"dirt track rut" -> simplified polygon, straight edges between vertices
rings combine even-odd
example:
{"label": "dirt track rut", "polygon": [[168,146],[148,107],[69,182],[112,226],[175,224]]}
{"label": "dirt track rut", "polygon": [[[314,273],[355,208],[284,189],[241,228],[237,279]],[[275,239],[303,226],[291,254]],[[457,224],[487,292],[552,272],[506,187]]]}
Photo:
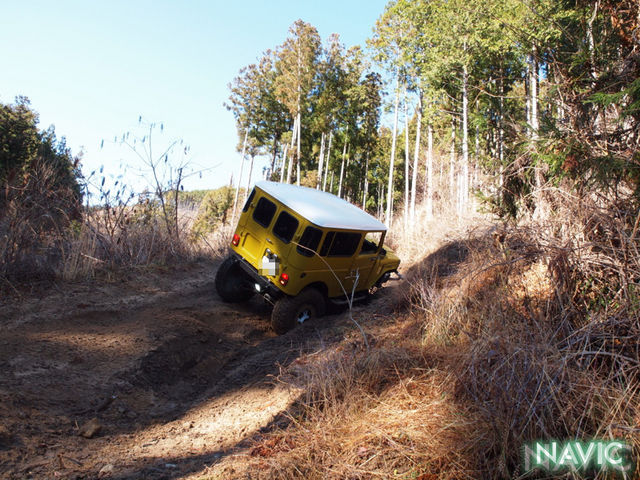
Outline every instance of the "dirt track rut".
{"label": "dirt track rut", "polygon": [[[282,420],[282,414],[299,393],[275,381],[280,370],[305,352],[341,339],[332,327],[345,320],[338,314],[277,337],[268,326],[269,307],[259,298],[242,305],[224,305],[215,293],[213,282],[216,264],[202,263],[185,267],[182,271],[150,274],[142,281],[135,277],[121,283],[63,287],[0,306],[3,327],[0,338],[0,478],[178,478],[201,471],[250,442],[253,436]],[[95,417],[102,428],[92,439],[78,435],[82,427]]]}

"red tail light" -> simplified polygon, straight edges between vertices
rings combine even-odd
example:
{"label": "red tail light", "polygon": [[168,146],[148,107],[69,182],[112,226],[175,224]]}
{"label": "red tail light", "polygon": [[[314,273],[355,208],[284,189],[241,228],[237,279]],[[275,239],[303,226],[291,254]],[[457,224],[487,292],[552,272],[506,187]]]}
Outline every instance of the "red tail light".
{"label": "red tail light", "polygon": [[279,278],[279,281],[282,286],[286,286],[289,280],[289,275],[286,273],[282,273]]}
{"label": "red tail light", "polygon": [[238,246],[240,241],[240,236],[238,234],[234,234],[233,237],[232,242],[231,242],[233,246]]}

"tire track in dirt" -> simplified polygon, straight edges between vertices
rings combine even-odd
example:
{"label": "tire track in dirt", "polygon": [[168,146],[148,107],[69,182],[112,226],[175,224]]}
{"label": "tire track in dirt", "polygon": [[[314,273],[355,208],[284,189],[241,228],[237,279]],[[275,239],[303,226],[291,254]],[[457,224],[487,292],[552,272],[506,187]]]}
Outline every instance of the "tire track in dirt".
{"label": "tire track in dirt", "polygon": [[[279,371],[304,352],[340,339],[331,328],[338,321],[335,315],[278,337],[269,329],[269,307],[259,298],[242,305],[223,304],[213,290],[215,264],[199,263],[174,273],[149,275],[142,281],[135,278],[123,284],[75,287],[69,294],[59,292],[0,307],[6,326],[0,333],[0,478],[178,478],[219,460],[271,423],[281,421],[279,416],[300,393],[274,382]],[[78,435],[78,428],[95,417],[102,428],[91,440]]]}

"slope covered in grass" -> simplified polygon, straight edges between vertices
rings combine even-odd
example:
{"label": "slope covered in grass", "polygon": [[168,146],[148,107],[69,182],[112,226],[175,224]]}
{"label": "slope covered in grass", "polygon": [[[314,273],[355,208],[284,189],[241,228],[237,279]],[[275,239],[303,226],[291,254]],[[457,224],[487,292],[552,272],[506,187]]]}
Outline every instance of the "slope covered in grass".
{"label": "slope covered in grass", "polygon": [[[538,439],[624,439],[639,449],[638,381],[640,318],[634,284],[638,261],[626,219],[598,215],[598,210],[583,210],[585,218],[575,217],[574,231],[558,234],[561,223],[521,226],[494,225],[442,236],[438,245],[405,269],[406,281],[395,288],[382,308],[378,303],[357,315],[368,334],[370,351],[354,329],[340,345],[302,357],[277,378],[306,392],[287,413],[289,424],[264,435],[241,455],[242,462],[229,471],[224,464],[215,469],[212,478],[230,476],[257,478],[510,478],[522,475],[522,444]],[[588,238],[575,232],[589,222],[598,222],[599,230],[592,230]]]}

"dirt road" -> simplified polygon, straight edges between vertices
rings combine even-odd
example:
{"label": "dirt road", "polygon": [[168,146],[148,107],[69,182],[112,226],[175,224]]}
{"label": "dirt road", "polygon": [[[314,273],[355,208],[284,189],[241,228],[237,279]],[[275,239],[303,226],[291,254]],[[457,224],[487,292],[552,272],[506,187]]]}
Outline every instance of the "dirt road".
{"label": "dirt road", "polygon": [[65,286],[18,302],[6,301],[0,307],[0,478],[180,478],[206,469],[251,442],[251,438],[284,419],[281,413],[295,400],[298,392],[275,380],[280,370],[305,352],[340,340],[336,327],[346,322],[344,315],[334,315],[303,326],[281,337],[269,330],[269,306],[257,297],[244,305],[224,305],[214,291],[215,263],[198,263],[177,271],[140,275],[114,285],[96,281],[94,285]]}

